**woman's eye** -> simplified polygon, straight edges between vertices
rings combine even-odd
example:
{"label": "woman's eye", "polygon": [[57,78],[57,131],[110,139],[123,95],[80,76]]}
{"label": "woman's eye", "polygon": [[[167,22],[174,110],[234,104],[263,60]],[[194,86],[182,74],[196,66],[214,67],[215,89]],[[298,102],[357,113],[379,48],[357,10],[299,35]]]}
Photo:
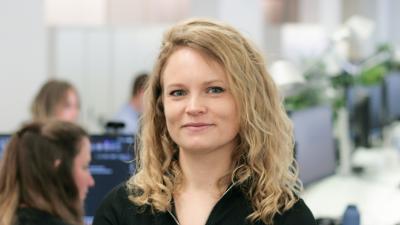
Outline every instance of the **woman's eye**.
{"label": "woman's eye", "polygon": [[185,95],[185,91],[181,90],[173,90],[175,91],[171,91],[169,95],[174,96],[181,96]]}
{"label": "woman's eye", "polygon": [[208,93],[217,94],[217,93],[221,93],[225,91],[225,89],[221,87],[209,87],[207,90]]}

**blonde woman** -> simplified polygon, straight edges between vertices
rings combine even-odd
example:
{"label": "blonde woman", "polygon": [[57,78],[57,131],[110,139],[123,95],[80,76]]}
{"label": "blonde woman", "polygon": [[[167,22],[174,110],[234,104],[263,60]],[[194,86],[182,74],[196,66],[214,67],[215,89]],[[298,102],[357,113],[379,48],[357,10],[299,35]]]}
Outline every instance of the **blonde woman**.
{"label": "blonde woman", "polygon": [[125,184],[119,186],[110,193],[99,208],[94,219],[94,225],[153,225],[157,224],[202,225],[268,224],[279,225],[315,225],[312,213],[298,195],[302,188],[298,178],[293,153],[292,126],[283,108],[275,85],[265,68],[263,57],[243,36],[230,26],[219,22],[204,20],[189,20],[172,27],[165,35],[155,67],[145,92],[146,102],[140,138],[137,173]]}
{"label": "blonde woman", "polygon": [[77,90],[75,88],[72,84],[66,81],[62,80],[57,80],[53,79],[47,81],[41,88],[37,94],[31,106],[32,120],[35,121],[45,121],[54,119],[64,121],[73,122],[77,122],[78,120],[80,109],[80,102]]}

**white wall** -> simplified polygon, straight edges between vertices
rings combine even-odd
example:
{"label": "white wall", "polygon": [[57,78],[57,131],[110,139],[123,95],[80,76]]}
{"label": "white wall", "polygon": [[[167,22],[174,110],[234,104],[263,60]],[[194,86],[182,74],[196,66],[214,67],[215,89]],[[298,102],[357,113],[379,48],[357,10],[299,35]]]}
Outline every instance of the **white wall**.
{"label": "white wall", "polygon": [[191,0],[190,9],[189,15],[192,17],[207,18],[217,18],[218,16],[218,11],[219,1],[217,0]]}
{"label": "white wall", "polygon": [[378,16],[382,18],[379,19],[379,25],[382,26],[378,28],[382,33],[380,37],[380,40],[385,41],[389,41],[395,44],[400,48],[400,31],[399,27],[400,15],[399,10],[400,12],[400,1],[396,0],[382,0],[378,2],[378,9],[380,9]]}
{"label": "white wall", "polygon": [[[299,0],[299,23],[316,24],[323,26],[326,31],[333,32],[342,22],[342,5],[344,0]],[[347,1],[349,5],[351,1]]]}
{"label": "white wall", "polygon": [[46,78],[46,41],[43,11],[43,1],[39,0],[32,1],[16,0],[2,0],[0,8],[0,98],[0,133],[8,133],[13,131],[19,127],[22,122],[29,119],[29,107],[33,96]]}
{"label": "white wall", "polygon": [[300,0],[299,3],[299,22],[308,23],[317,23],[319,19],[319,14],[318,10],[320,7],[320,0]]}
{"label": "white wall", "polygon": [[190,0],[132,0],[45,0],[45,8],[46,24],[51,26],[68,25],[119,25],[126,25],[162,22],[174,22],[182,19],[188,16]]}
{"label": "white wall", "polygon": [[219,0],[218,11],[218,19],[222,20],[230,24],[242,32],[242,34],[249,38],[253,42],[257,45],[259,49],[264,50],[265,42],[264,32],[265,18],[263,14],[262,1],[260,0]]}
{"label": "white wall", "polygon": [[319,8],[319,25],[323,26],[325,30],[329,33],[334,32],[342,23],[342,1],[346,1],[344,0],[319,0],[320,3]]}
{"label": "white wall", "polygon": [[107,15],[107,6],[108,0],[44,0],[45,12],[45,20],[47,25],[102,25],[106,23]]}
{"label": "white wall", "polygon": [[[85,127],[90,131],[94,129],[88,124],[96,124],[101,117],[95,113],[98,111],[104,111],[111,97],[107,83],[110,79],[110,62],[112,59],[110,52],[110,36],[104,29],[98,28],[89,28],[70,27],[66,28],[51,29],[52,41],[50,48],[52,56],[52,65],[51,72],[52,76],[70,81],[77,89],[80,95],[81,101],[81,114],[80,120]],[[99,105],[97,102],[105,103]]]}
{"label": "white wall", "polygon": [[51,31],[53,41],[51,47],[52,61],[52,65],[51,73],[56,77],[69,80],[76,86],[80,94],[82,103],[81,118],[81,123],[92,133],[99,133],[103,131],[103,123],[107,120],[111,119],[116,112],[128,99],[132,80],[137,73],[144,71],[151,72],[156,57],[161,43],[162,34],[168,25],[159,25],[157,26],[148,26],[120,27],[116,28],[106,27],[60,27]]}
{"label": "white wall", "polygon": [[107,18],[108,24],[117,25],[125,25],[153,23],[158,22],[158,23],[173,22],[181,20],[187,17],[190,5],[191,0],[122,0],[108,0],[108,9]]}
{"label": "white wall", "polygon": [[282,55],[279,48],[280,42],[280,28],[276,26],[267,23],[264,6],[262,0],[191,0],[190,16],[193,17],[212,18],[220,20],[228,23],[239,30],[254,43],[256,44],[259,49],[263,52],[267,59],[267,61],[278,58]]}

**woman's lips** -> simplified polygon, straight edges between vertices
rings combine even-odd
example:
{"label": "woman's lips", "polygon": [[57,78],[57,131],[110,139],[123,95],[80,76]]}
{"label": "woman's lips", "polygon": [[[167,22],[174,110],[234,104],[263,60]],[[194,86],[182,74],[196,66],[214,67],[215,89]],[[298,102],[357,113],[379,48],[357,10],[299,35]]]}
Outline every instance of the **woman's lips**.
{"label": "woman's lips", "polygon": [[191,131],[201,131],[206,129],[212,126],[213,126],[213,124],[207,123],[186,123],[188,124],[184,124],[182,127],[187,129]]}

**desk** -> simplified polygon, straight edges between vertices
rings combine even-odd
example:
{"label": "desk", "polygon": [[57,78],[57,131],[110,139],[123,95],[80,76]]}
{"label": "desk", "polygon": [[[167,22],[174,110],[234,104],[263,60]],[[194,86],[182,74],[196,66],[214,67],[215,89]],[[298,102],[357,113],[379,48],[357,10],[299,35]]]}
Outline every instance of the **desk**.
{"label": "desk", "polygon": [[337,174],[322,180],[305,188],[302,197],[314,214],[315,218],[322,217],[340,218],[343,214],[345,209],[348,204],[356,204],[360,212],[361,220],[361,225],[391,225],[400,224],[400,167],[398,157],[398,153],[394,150],[358,150],[354,161],[363,161],[366,169],[365,172],[359,175],[354,174],[346,175]]}

